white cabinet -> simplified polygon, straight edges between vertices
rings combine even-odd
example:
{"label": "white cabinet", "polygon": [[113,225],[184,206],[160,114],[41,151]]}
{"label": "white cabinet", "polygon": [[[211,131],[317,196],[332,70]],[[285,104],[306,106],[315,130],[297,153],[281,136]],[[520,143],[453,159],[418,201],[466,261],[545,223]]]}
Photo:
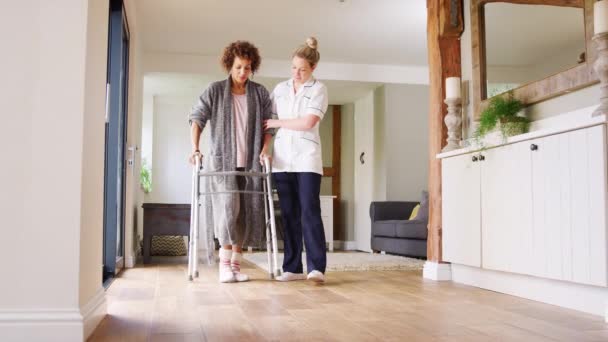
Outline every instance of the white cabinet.
{"label": "white cabinet", "polygon": [[329,251],[333,252],[334,248],[333,227],[334,227],[333,220],[333,200],[336,196],[320,196],[321,216],[324,228],[326,241],[327,242]]}
{"label": "white cabinet", "polygon": [[[510,272],[593,285],[606,286],[608,278],[607,227],[606,223],[607,197],[606,142],[604,124],[591,127],[497,147],[488,150],[442,159],[443,256],[446,261],[493,270]],[[475,163],[473,157],[479,158]]]}
{"label": "white cabinet", "polygon": [[521,273],[529,273],[529,263],[530,255],[528,246],[530,242],[526,237],[531,229],[531,196],[530,157],[527,144],[522,142],[495,148],[482,152],[482,159],[479,163],[481,167],[481,204],[482,238],[482,266],[488,269]]}
{"label": "white cabinet", "polygon": [[443,259],[455,263],[479,267],[481,262],[481,237],[480,214],[480,170],[477,157],[467,154],[442,160],[442,180],[443,196],[442,201],[443,223]]}
{"label": "white cabinet", "polygon": [[533,220],[530,238],[532,242],[532,256],[530,260],[533,274],[547,278],[558,279],[588,284],[605,286],[607,282],[606,190],[606,157],[604,125],[537,139],[528,143],[535,148],[531,151],[532,171],[532,196]]}

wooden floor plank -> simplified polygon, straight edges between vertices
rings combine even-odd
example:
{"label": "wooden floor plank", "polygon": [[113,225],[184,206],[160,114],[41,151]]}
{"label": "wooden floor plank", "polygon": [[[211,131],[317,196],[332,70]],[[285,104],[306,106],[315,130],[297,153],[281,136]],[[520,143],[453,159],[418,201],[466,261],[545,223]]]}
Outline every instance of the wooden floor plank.
{"label": "wooden floor plank", "polygon": [[221,284],[217,282],[217,269],[213,266],[201,266],[199,279],[191,283],[186,280],[186,267],[182,265],[155,265],[125,270],[107,291],[108,314],[88,341],[355,341],[492,341],[604,341],[608,339],[608,325],[599,317],[515,297],[449,282],[436,282],[423,279],[420,271],[333,272],[327,274],[328,282],[320,286],[308,281],[282,283],[269,280],[267,274],[245,263],[243,268],[252,278],[251,282],[235,284]]}

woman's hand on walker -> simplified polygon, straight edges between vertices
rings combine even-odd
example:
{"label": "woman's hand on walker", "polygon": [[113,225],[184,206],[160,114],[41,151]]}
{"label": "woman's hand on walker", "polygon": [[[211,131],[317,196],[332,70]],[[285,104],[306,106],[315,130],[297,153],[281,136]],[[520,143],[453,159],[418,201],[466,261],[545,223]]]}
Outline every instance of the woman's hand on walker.
{"label": "woman's hand on walker", "polygon": [[269,119],[264,121],[264,128],[265,130],[273,128],[280,128],[280,120],[274,119]]}
{"label": "woman's hand on walker", "polygon": [[191,165],[195,165],[196,161],[195,157],[197,154],[200,158],[202,164],[202,160],[203,156],[197,149],[197,151],[193,151],[191,155],[189,157],[189,162]]}
{"label": "woman's hand on walker", "polygon": [[270,163],[272,159],[272,156],[265,150],[267,149],[262,149],[261,154],[260,152],[259,159],[260,165],[265,166],[264,161],[266,159],[268,159]]}

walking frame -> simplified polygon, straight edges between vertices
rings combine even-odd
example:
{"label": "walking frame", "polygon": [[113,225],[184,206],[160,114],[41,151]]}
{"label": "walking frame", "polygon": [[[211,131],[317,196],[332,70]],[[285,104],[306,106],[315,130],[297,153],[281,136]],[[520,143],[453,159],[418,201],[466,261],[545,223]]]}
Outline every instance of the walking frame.
{"label": "walking frame", "polygon": [[[269,158],[264,158],[263,172],[235,171],[204,172],[201,161],[201,155],[197,154],[195,157],[195,165],[193,166],[192,179],[191,216],[190,225],[188,259],[188,278],[191,282],[194,278],[199,278],[199,273],[198,269],[199,261],[198,251],[200,207],[200,196],[238,193],[257,194],[265,196],[264,206],[268,263],[268,269],[270,280],[281,274],[281,270],[278,264],[278,250],[276,232],[275,216],[274,212],[271,177],[272,177],[271,164]],[[207,192],[201,192],[200,184],[201,177],[214,177],[217,176],[235,176],[258,177],[262,178],[263,187],[263,191],[231,190],[205,193]],[[207,242],[207,260],[208,264],[214,263],[214,245],[212,240]],[[206,234],[207,239],[211,234]]]}

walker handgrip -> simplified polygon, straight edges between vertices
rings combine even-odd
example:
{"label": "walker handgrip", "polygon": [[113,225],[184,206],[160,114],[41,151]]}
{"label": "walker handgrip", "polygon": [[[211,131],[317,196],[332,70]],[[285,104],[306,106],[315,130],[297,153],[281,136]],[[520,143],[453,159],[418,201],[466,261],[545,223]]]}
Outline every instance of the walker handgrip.
{"label": "walker handgrip", "polygon": [[270,157],[269,159],[266,155],[264,158],[264,164],[265,170],[266,172],[270,172],[271,170],[271,166]]}
{"label": "walker handgrip", "polygon": [[201,170],[202,168],[202,155],[200,153],[196,153],[194,157],[195,159],[195,170]]}

